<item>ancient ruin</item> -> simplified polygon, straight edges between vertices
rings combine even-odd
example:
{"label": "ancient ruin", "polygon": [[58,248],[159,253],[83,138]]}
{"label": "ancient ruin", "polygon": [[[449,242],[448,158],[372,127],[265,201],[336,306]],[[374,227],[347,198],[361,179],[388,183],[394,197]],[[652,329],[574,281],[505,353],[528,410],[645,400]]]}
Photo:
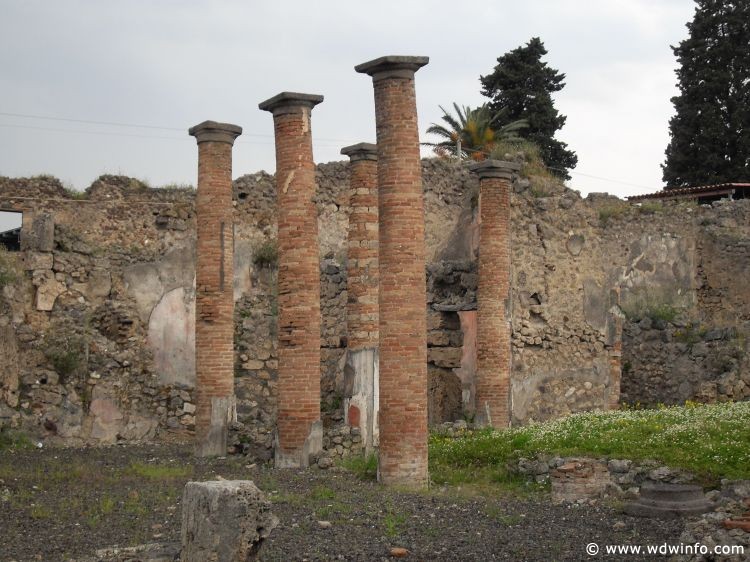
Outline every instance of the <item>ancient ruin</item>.
{"label": "ancient ruin", "polygon": [[234,302],[232,289],[234,257],[234,230],[232,214],[232,147],[235,139],[243,130],[235,125],[206,121],[190,129],[189,134],[196,137],[199,149],[198,186],[196,198],[196,279],[195,362],[196,394],[195,415],[196,451],[199,456],[226,455],[228,425],[236,417],[234,399]]}
{"label": "ancient ruin", "polygon": [[487,160],[473,165],[472,169],[480,178],[479,206],[480,210],[480,240],[478,266],[477,309],[477,366],[475,406],[477,424],[498,427],[507,427],[510,422],[510,337],[511,333],[510,324],[511,311],[510,284],[511,267],[510,258],[510,195],[512,175],[521,168],[517,163]]}
{"label": "ancient ruin", "polygon": [[[516,425],[560,417],[579,410],[612,408],[613,400],[644,404],[746,400],[750,395],[743,338],[750,315],[745,282],[750,253],[747,243],[750,209],[745,199],[698,206],[673,202],[652,210],[596,193],[585,198],[561,186],[523,177],[512,180],[511,207],[511,424]],[[0,179],[0,208],[24,213],[20,251],[4,254],[18,263],[19,275],[2,288],[0,387],[0,418],[4,427],[23,428],[46,442],[70,445],[144,441],[182,435],[192,440],[196,406],[194,348],[196,193],[189,190],[155,190],[127,177],[103,176],[80,198],[72,198],[54,178]],[[478,231],[477,175],[451,161],[422,160],[426,223],[428,350],[428,410],[432,425],[458,420],[474,411]],[[277,194],[273,176],[261,172],[234,180],[232,221],[236,225],[233,289],[235,304],[233,364],[238,426],[230,434],[230,449],[246,445],[257,458],[272,458],[278,395],[277,309],[273,287],[276,264],[253,257],[276,240]],[[320,403],[324,405],[326,454],[336,458],[357,449],[356,436],[342,435],[347,339],[347,252],[350,162],[317,165],[316,211],[320,235],[316,287],[321,297]],[[665,305],[683,311],[689,321],[659,313]],[[326,437],[336,431],[340,444]]]}
{"label": "ancient ruin", "polygon": [[347,238],[347,363],[344,374],[344,415],[347,424],[360,429],[366,454],[370,453],[378,442],[377,416],[379,400],[378,331],[379,313],[378,300],[379,274],[378,251],[378,197],[377,146],[368,142],[342,148],[341,153],[350,157],[350,193]]}
{"label": "ancient ruin", "polygon": [[419,487],[427,486],[427,383],[426,352],[424,211],[414,77],[416,71],[428,63],[428,57],[382,57],[355,67],[356,71],[371,75],[374,88],[378,161],[379,255],[379,423],[378,476],[383,483]]}
{"label": "ancient ruin", "polygon": [[322,449],[322,424],[320,418],[320,313],[318,228],[314,199],[316,190],[315,171],[312,150],[311,109],[323,101],[323,96],[284,92],[261,103],[259,108],[273,113],[276,147],[277,172],[279,272],[278,276],[279,406],[275,459],[276,467],[305,467]]}

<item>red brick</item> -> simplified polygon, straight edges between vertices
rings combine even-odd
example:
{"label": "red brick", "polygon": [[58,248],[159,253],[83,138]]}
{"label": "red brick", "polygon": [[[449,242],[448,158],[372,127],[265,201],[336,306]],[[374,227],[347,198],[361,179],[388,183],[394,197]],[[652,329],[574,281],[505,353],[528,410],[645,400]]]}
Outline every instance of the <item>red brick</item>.
{"label": "red brick", "polygon": [[[196,333],[195,338],[196,360],[196,454],[201,455],[226,455],[226,435],[228,419],[233,410],[234,385],[233,260],[232,150],[234,139],[241,134],[241,128],[233,125],[207,121],[190,129],[190,134],[196,137],[199,151],[198,184],[196,203],[197,231],[196,254]],[[225,409],[217,416],[223,419],[223,425],[211,427],[213,398],[224,398]]]}
{"label": "red brick", "polygon": [[378,159],[379,260],[380,287],[379,292],[379,355],[380,397],[379,424],[380,432],[378,476],[384,484],[423,488],[428,482],[426,303],[424,225],[424,205],[414,79],[414,72],[428,62],[426,57],[385,57],[359,66],[355,70],[372,75],[374,85]]}
{"label": "red brick", "polygon": [[278,337],[279,341],[277,441],[276,466],[308,466],[309,453],[316,454],[322,446],[322,429],[320,424],[320,312],[319,261],[317,211],[314,200],[316,189],[310,118],[312,108],[322,100],[322,96],[284,93],[262,103],[260,107],[273,113],[276,145],[276,171],[278,206],[278,237],[279,259],[278,288]]}
{"label": "red brick", "polygon": [[511,356],[510,297],[510,183],[513,172],[520,167],[514,163],[490,160],[477,163],[471,167],[480,177],[480,227],[477,308],[477,364],[476,387],[476,420],[479,425],[490,425],[497,428],[506,427],[510,425],[510,378]]}

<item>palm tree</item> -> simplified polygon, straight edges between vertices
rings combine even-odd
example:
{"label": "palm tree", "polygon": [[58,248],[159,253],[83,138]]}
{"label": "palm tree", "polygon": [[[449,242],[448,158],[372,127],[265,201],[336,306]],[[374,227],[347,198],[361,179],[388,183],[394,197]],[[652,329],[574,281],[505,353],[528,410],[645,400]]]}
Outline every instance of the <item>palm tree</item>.
{"label": "palm tree", "polygon": [[521,140],[517,133],[522,129],[528,126],[528,121],[522,119],[501,125],[505,112],[505,108],[493,114],[486,104],[473,109],[468,106],[460,106],[454,102],[453,106],[457,116],[452,115],[441,106],[443,113],[442,119],[449,127],[434,123],[427,129],[427,133],[434,134],[444,139],[437,143],[422,143],[428,146],[432,146],[435,153],[440,156],[447,156],[454,153],[462,159],[467,157],[477,160],[486,159],[496,143],[502,141],[511,142]]}

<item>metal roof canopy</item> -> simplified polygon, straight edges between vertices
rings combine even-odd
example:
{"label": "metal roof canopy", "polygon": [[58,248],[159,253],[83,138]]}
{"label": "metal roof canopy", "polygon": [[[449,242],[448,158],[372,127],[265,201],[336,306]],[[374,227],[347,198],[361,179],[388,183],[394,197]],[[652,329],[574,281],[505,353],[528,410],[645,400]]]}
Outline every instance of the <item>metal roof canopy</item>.
{"label": "metal roof canopy", "polygon": [[699,199],[719,196],[724,195],[734,195],[739,191],[750,196],[750,183],[723,183],[711,185],[682,188],[665,189],[658,192],[647,194],[626,197],[630,201],[635,201],[647,199],[678,199],[695,198]]}

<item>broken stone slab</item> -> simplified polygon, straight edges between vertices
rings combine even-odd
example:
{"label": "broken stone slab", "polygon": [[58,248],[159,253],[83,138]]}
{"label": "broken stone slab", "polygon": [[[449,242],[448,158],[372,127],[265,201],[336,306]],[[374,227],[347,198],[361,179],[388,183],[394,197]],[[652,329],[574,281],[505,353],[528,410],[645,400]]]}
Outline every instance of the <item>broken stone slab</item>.
{"label": "broken stone slab", "polygon": [[222,481],[188,482],[185,487],[182,501],[181,562],[243,562],[256,559],[263,541],[280,522],[270,511],[270,503],[252,481]]}
{"label": "broken stone slab", "polygon": [[705,496],[702,488],[697,485],[664,483],[647,481],[641,486],[639,499],[624,506],[624,512],[632,516],[668,519],[700,514],[710,511],[713,507],[711,503]]}
{"label": "broken stone slab", "polygon": [[66,286],[55,279],[53,276],[49,275],[44,280],[37,288],[36,299],[36,308],[40,311],[51,311],[53,308],[57,297],[66,291]]}
{"label": "broken stone slab", "polygon": [[142,562],[174,562],[179,560],[179,555],[180,549],[178,544],[174,543],[151,543],[130,547],[115,547],[100,549],[96,551],[95,557],[79,559],[79,562],[131,562],[135,561]]}

